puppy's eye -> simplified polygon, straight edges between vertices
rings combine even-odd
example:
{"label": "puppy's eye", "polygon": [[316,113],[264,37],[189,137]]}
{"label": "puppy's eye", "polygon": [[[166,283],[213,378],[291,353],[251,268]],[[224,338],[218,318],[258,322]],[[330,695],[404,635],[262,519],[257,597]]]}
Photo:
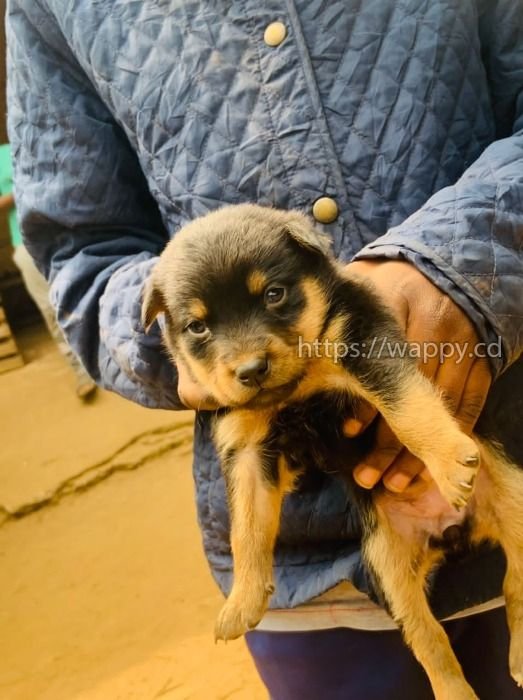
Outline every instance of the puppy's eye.
{"label": "puppy's eye", "polygon": [[193,335],[198,336],[202,336],[206,334],[208,330],[207,325],[203,321],[199,320],[195,320],[190,323],[186,326],[186,330],[190,332]]}
{"label": "puppy's eye", "polygon": [[287,292],[285,288],[280,286],[273,286],[267,288],[264,295],[264,299],[266,304],[272,306],[281,305],[285,301],[287,296]]}

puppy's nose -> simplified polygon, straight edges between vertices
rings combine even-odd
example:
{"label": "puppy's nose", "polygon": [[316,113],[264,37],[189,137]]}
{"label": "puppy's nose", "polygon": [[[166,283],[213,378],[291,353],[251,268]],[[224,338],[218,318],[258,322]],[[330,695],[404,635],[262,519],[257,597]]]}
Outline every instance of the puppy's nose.
{"label": "puppy's nose", "polygon": [[236,376],[241,383],[247,386],[253,386],[261,381],[266,375],[268,371],[268,365],[267,356],[258,358],[254,358],[240,365],[235,371]]}

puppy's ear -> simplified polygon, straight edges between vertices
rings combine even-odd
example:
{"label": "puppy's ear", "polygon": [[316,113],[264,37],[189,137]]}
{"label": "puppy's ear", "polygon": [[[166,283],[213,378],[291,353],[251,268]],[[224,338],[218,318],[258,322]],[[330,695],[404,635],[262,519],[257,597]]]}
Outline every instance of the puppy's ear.
{"label": "puppy's ear", "polygon": [[159,314],[165,311],[165,305],[163,297],[161,293],[157,287],[153,275],[146,282],[143,295],[141,321],[146,333],[148,333],[151,327]]}
{"label": "puppy's ear", "polygon": [[318,232],[309,222],[306,218],[301,216],[292,219],[284,226],[284,233],[289,236],[301,246],[313,252],[327,256],[331,256],[331,241],[327,236]]}

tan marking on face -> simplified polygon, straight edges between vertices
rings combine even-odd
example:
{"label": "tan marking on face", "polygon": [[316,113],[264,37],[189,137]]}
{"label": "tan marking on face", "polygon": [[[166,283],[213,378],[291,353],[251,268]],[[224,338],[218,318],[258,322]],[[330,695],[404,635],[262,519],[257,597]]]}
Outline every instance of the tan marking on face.
{"label": "tan marking on face", "polygon": [[[195,359],[181,342],[172,354],[174,359],[180,358],[186,365],[194,379],[219,403],[225,406],[240,406],[252,400],[258,391],[258,387],[247,387],[238,381],[233,369],[228,364],[214,358],[208,361],[200,359]],[[288,381],[292,380],[291,376]],[[278,383],[285,383],[284,381]]]}
{"label": "tan marking on face", "polygon": [[201,299],[194,299],[189,303],[188,307],[189,315],[196,320],[203,320],[207,317],[208,311],[207,307]]}
{"label": "tan marking on face", "polygon": [[298,357],[294,346],[290,346],[277,336],[270,336],[266,340],[261,351],[258,344],[250,351],[245,351],[245,344],[237,352],[231,351],[230,345],[222,349],[224,354],[220,355],[220,347],[215,345],[213,359],[208,363],[191,358],[190,366],[195,376],[218,400],[227,401],[227,405],[241,405],[251,400],[257,392],[258,387],[248,387],[239,382],[235,372],[240,365],[254,358],[259,357],[261,352],[267,355],[270,365],[270,370],[267,376],[263,381],[263,388],[270,390],[292,382],[295,378],[303,373],[303,361]]}
{"label": "tan marking on face", "polygon": [[247,281],[247,287],[249,292],[254,295],[260,295],[264,290],[267,284],[267,278],[265,274],[260,270],[255,269],[248,274]]}
{"label": "tan marking on face", "polygon": [[[349,316],[346,314],[340,314],[332,318],[322,336],[322,340],[328,340],[332,343],[340,344],[346,340],[346,331],[349,321]],[[339,360],[343,358],[335,358]],[[342,352],[343,348],[339,351]]]}
{"label": "tan marking on face", "polygon": [[251,388],[243,386],[237,379],[232,369],[224,362],[214,357],[208,361],[194,358],[181,340],[173,357],[179,356],[189,369],[193,378],[211,395],[220,403],[226,406],[237,405],[246,402],[252,398],[256,392]]}
{"label": "tan marking on face", "polygon": [[341,344],[344,340],[346,327],[350,317],[346,315],[338,315],[332,319],[315,347],[312,341],[303,341],[301,351],[306,368],[306,375],[294,395],[293,399],[302,400],[319,391],[325,391],[329,389],[336,391],[341,391],[357,395],[361,394],[360,384],[344,367],[342,362],[345,349]]}
{"label": "tan marking on face", "polygon": [[304,342],[312,342],[319,337],[327,311],[328,305],[327,297],[320,283],[312,277],[304,279],[301,284],[302,291],[305,297],[305,307],[299,319],[294,325],[295,330]]}
{"label": "tan marking on face", "polygon": [[184,344],[180,342],[174,353],[174,357],[180,357],[190,372],[193,378],[211,395],[218,401],[224,403],[229,399],[222,394],[221,395],[217,389],[216,383],[213,379],[213,373],[211,368],[208,368],[204,362],[195,359],[186,349],[183,345]]}
{"label": "tan marking on face", "polygon": [[[276,335],[270,335],[261,349],[257,338],[256,347],[249,348],[249,339],[228,340],[226,347],[215,346],[214,360],[208,363],[189,357],[189,351],[185,349],[184,357],[195,378],[218,400],[227,405],[240,405],[249,401],[255,396],[256,388],[243,386],[237,379],[235,371],[239,365],[255,356],[260,351],[266,352],[270,361],[270,372],[263,384],[264,389],[271,389],[290,383],[297,377],[303,375],[307,366],[307,379],[302,388],[303,397],[310,395],[316,390],[324,390],[329,387],[350,391],[354,387],[351,378],[339,363],[333,363],[332,358],[321,357],[312,359],[305,353],[299,354],[296,346],[287,344],[284,340]],[[318,338],[327,309],[327,298],[319,282],[313,278],[307,278],[302,283],[307,306],[294,328],[304,343],[311,342]],[[347,316],[337,316],[330,323],[323,338],[335,343],[342,339]]]}
{"label": "tan marking on face", "polygon": [[236,354],[234,356],[229,362],[224,362],[224,364],[230,371],[234,373],[238,367],[239,367],[243,364],[252,360],[259,359],[263,358],[266,354],[265,350],[253,350],[251,351],[247,351]]}

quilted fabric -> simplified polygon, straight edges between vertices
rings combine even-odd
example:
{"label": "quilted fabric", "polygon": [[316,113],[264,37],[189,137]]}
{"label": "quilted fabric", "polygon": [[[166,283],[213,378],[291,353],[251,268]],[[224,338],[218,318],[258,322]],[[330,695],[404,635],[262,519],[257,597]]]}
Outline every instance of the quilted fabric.
{"label": "quilted fabric", "polygon": [[[334,196],[341,210],[337,221],[324,227],[340,259],[380,256],[408,259],[467,311],[485,342],[501,336],[504,353],[493,369],[498,373],[521,353],[523,336],[523,4],[505,0],[253,0],[12,0],[8,1],[9,131],[15,162],[15,194],[26,243],[50,281],[62,328],[98,383],[148,407],[178,407],[175,374],[162,350],[158,331],[145,337],[139,319],[141,289],[159,251],[185,222],[222,204],[250,201],[308,211],[319,196]],[[358,550],[359,525],[339,483],[326,477],[320,487],[291,496],[285,503],[277,562],[277,606],[297,605],[348,577],[365,588]],[[205,416],[198,417],[194,467],[204,544],[214,574],[224,591],[230,585],[231,565],[224,491]],[[271,48],[262,41],[266,26],[277,19],[285,24],[288,35],[281,45]]]}

